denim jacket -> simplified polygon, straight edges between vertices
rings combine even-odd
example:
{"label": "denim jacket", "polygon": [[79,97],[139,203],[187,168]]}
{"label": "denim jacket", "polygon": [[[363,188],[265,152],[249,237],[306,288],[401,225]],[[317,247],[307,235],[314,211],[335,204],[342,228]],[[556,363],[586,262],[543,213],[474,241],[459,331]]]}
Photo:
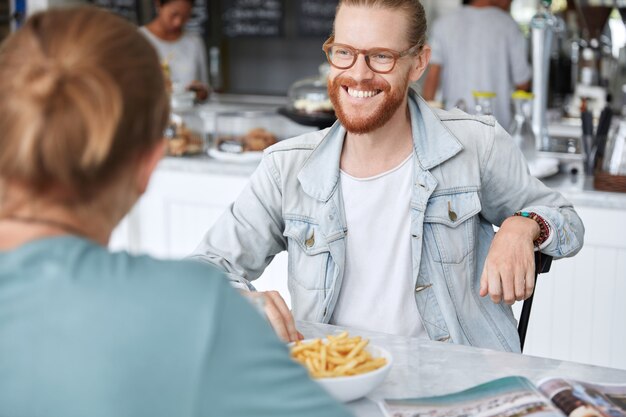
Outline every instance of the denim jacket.
{"label": "denim jacket", "polygon": [[[522,155],[508,134],[490,117],[470,116],[458,110],[446,111],[433,110],[412,90],[408,99],[415,155],[414,182],[410,205],[411,217],[412,269],[415,280],[415,300],[424,326],[430,339],[502,350],[519,352],[520,348],[515,319],[510,306],[479,296],[480,275],[494,234],[493,225],[498,225],[518,210],[536,212],[548,222],[554,235],[549,244],[541,251],[557,258],[574,255],[583,245],[584,226],[570,203],[530,175]],[[191,257],[216,265],[240,286],[255,289],[250,282],[258,278],[277,253],[288,250],[288,286],[292,301],[292,311],[296,319],[327,323],[332,315],[341,287],[344,271],[347,229],[339,179],[340,156],[346,132],[338,121],[331,128],[282,141],[268,149],[246,188],[206,235]]]}

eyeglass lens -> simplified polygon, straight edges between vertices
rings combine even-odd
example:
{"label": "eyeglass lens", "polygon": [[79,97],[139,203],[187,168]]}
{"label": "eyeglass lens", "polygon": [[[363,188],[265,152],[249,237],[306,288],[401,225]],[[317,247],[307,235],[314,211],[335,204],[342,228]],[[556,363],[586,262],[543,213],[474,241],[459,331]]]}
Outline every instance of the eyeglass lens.
{"label": "eyeglass lens", "polygon": [[[340,45],[332,45],[328,51],[329,58],[332,64],[338,68],[343,69],[347,69],[353,66],[357,59],[359,52],[356,50]],[[374,49],[367,52],[366,58],[366,62],[373,71],[380,72],[388,72],[395,66],[395,58],[390,52],[380,49]]]}

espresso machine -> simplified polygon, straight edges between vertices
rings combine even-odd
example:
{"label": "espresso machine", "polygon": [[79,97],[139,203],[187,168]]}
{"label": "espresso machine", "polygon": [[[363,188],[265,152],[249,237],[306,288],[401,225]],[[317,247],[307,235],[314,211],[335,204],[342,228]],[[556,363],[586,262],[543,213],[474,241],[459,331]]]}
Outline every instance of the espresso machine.
{"label": "espresso machine", "polygon": [[547,126],[548,87],[550,56],[553,38],[555,33],[562,30],[562,26],[550,10],[552,0],[541,0],[539,10],[530,21],[531,33],[532,57],[532,87],[533,99],[531,125],[537,144],[536,149],[543,151],[547,151],[551,150]]}
{"label": "espresso machine", "polygon": [[572,66],[572,79],[574,95],[567,112],[570,117],[579,117],[581,108],[584,104],[596,119],[607,103],[607,95],[614,86],[612,85],[618,68],[617,63],[611,52],[611,39],[602,34],[614,7],[614,0],[576,0],[575,3],[581,25],[581,38],[572,42],[571,54]]}
{"label": "espresso machine", "polygon": [[[616,75],[613,82],[612,94],[615,99],[621,97],[621,100],[614,100],[614,110],[617,112],[621,112],[622,116],[626,116],[624,109],[626,109],[626,97],[623,93],[626,82],[626,46],[623,46],[619,52]],[[626,28],[626,0],[617,0],[616,3],[624,25]]]}

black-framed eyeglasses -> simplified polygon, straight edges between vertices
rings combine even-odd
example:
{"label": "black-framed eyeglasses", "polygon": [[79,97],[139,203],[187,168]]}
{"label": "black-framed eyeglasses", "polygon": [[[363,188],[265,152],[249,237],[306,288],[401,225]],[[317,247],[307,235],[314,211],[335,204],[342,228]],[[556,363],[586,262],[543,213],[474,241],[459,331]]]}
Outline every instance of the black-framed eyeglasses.
{"label": "black-framed eyeglasses", "polygon": [[371,70],[377,73],[384,74],[390,73],[395,67],[397,60],[405,56],[413,54],[419,50],[420,44],[415,45],[408,49],[400,52],[385,48],[358,49],[346,44],[334,43],[334,38],[330,37],[324,44],[322,48],[326,54],[328,61],[333,67],[344,70],[352,67],[355,63],[359,54],[363,54],[365,58],[366,63]]}

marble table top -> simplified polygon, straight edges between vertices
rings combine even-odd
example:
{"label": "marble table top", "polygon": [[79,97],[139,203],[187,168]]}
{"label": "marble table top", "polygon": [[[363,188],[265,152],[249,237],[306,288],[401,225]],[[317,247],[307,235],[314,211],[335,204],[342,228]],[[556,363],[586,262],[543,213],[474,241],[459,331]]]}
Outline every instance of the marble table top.
{"label": "marble table top", "polygon": [[502,377],[516,375],[525,376],[535,383],[544,378],[559,376],[593,382],[616,383],[626,383],[626,370],[621,370],[510,353],[501,352],[427,340],[389,335],[317,323],[297,322],[298,330],[307,338],[323,337],[329,334],[335,334],[345,329],[353,336],[357,335],[368,338],[372,344],[378,345],[390,351],[394,360],[393,366],[384,383],[371,393],[368,397],[348,403],[348,407],[357,417],[384,416],[378,407],[377,401],[386,398],[405,398],[440,395],[466,389],[478,384]]}

